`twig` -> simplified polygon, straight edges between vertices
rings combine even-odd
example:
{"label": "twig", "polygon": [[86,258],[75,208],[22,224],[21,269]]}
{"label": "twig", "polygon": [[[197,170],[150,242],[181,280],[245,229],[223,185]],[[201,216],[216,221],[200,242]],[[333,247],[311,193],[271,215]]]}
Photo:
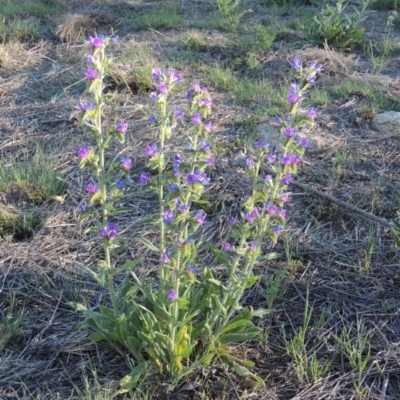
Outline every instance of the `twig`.
{"label": "twig", "polygon": [[309,186],[305,184],[296,182],[292,182],[291,184],[305,191],[310,192],[328,200],[345,208],[351,212],[355,213],[365,219],[370,221],[390,228],[391,226],[390,222],[385,219],[376,216],[368,212],[364,211],[353,205],[347,203],[334,197],[320,191]]}

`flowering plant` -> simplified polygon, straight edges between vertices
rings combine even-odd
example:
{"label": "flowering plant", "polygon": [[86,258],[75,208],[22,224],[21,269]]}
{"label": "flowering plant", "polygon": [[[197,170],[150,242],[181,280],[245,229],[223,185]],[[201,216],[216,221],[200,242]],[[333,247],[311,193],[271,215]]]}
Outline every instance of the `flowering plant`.
{"label": "flowering plant", "polygon": [[[138,276],[133,269],[141,260],[133,260],[118,268],[111,268],[110,251],[118,234],[118,225],[107,220],[114,210],[107,200],[106,188],[111,179],[105,172],[104,151],[112,137],[122,139],[128,126],[121,124],[103,137],[101,129],[101,113],[103,106],[101,81],[107,61],[104,55],[104,47],[93,38],[95,69],[100,75],[94,79],[89,78],[89,91],[94,94],[94,108],[85,107],[85,125],[95,136],[101,153],[97,156],[90,148],[79,149],[81,165],[91,167],[98,181],[88,188],[91,205],[98,198],[102,212],[100,235],[103,240],[105,251],[105,261],[100,263],[100,272],[91,272],[99,283],[110,291],[112,309],[102,305],[96,311],[75,303],[76,308],[85,313],[85,324],[95,331],[91,336],[94,341],[105,340],[130,362],[132,369],[121,381],[121,394],[133,388],[142,374],[151,368],[169,377],[174,386],[200,366],[206,366],[216,362],[225,362],[240,375],[252,377],[261,387],[265,382],[249,370],[255,363],[236,357],[229,347],[229,343],[246,341],[260,336],[262,329],[254,325],[252,317],[265,315],[266,310],[255,310],[241,305],[242,294],[260,279],[253,274],[253,267],[261,260],[272,259],[273,255],[262,255],[262,245],[266,237],[275,243],[284,227],[286,215],[285,204],[289,201],[288,185],[296,172],[307,143],[307,139],[299,135],[299,129],[304,123],[313,124],[315,114],[313,108],[303,115],[298,109],[307,89],[315,80],[315,74],[322,68],[316,64],[305,70],[298,59],[292,65],[298,76],[297,82],[291,86],[288,97],[293,110],[290,115],[279,119],[281,132],[284,139],[282,152],[278,154],[266,143],[260,141],[255,144],[254,155],[245,160],[246,170],[253,182],[251,193],[243,200],[241,217],[232,221],[231,237],[221,249],[209,246],[217,262],[226,265],[226,276],[219,276],[198,257],[198,250],[202,242],[201,229],[207,220],[207,213],[202,209],[207,203],[202,197],[210,181],[207,171],[215,162],[210,139],[212,128],[209,118],[212,107],[212,99],[207,89],[196,82],[186,94],[189,105],[188,117],[177,107],[169,108],[168,95],[182,80],[177,72],[154,69],[151,76],[157,89],[149,94],[157,109],[148,119],[158,129],[158,140],[144,148],[148,170],[154,170],[157,174],[143,173],[137,178],[144,190],[154,191],[159,196],[159,213],[154,222],[160,229],[159,243],[154,243],[145,237],[140,238],[141,242],[158,254],[157,279],[151,278],[153,269],[143,276]],[[167,158],[168,141],[177,125],[185,123],[188,131],[183,152]],[[123,158],[118,166],[111,166],[108,173],[127,173],[131,166],[130,159]],[[125,270],[127,275],[121,284],[114,283],[114,275]],[[263,175],[265,165],[275,173]]]}

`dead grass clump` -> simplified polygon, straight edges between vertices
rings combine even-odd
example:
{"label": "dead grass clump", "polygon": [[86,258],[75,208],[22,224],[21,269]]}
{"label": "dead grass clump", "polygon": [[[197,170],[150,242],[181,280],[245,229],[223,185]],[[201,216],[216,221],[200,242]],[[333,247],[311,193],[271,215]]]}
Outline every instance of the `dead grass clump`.
{"label": "dead grass clump", "polygon": [[[360,69],[363,65],[360,61],[358,57],[356,59],[356,55],[352,54],[346,54],[338,52],[326,46],[324,49],[316,48],[310,48],[302,49],[298,51],[294,54],[295,58],[299,58],[303,60],[307,64],[314,60],[318,60],[318,64],[319,63],[323,64],[325,72],[330,71],[337,73],[344,73],[348,74],[352,72]],[[291,59],[294,57],[291,55]]]}
{"label": "dead grass clump", "polygon": [[67,14],[64,22],[57,27],[56,35],[64,42],[71,43],[75,41],[86,32],[90,29],[93,24],[89,16],[87,16],[76,14]]}
{"label": "dead grass clump", "polygon": [[76,42],[81,36],[85,36],[88,34],[92,34],[98,29],[114,22],[112,18],[102,14],[91,14],[87,15],[75,14],[67,14],[65,17],[64,22],[60,24],[57,28],[56,34],[60,39],[61,41],[69,43]]}

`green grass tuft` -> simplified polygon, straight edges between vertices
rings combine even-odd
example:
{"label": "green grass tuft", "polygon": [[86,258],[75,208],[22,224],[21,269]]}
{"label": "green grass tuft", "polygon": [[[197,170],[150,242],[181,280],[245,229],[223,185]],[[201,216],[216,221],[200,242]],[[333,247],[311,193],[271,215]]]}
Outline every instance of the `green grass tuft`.
{"label": "green grass tuft", "polygon": [[137,14],[135,20],[137,29],[151,28],[154,29],[173,29],[177,27],[181,24],[182,20],[182,16],[180,10],[176,8],[164,8],[156,11],[143,14]]}

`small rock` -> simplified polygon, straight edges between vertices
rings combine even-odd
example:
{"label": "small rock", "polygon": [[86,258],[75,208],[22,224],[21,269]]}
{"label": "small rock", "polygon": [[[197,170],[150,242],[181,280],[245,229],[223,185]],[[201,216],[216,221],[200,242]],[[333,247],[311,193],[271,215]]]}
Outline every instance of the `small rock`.
{"label": "small rock", "polygon": [[372,121],[372,127],[382,133],[400,133],[400,112],[391,111],[387,111],[380,114],[375,115]]}
{"label": "small rock", "polygon": [[[277,129],[272,125],[272,119],[271,122],[265,121],[267,122],[261,122],[256,129],[255,134],[256,140],[261,140],[267,142],[271,147],[275,146],[277,150],[281,150],[283,146],[282,144],[284,139]],[[318,136],[316,137],[311,137],[309,133],[308,134],[301,132],[299,136],[305,136],[309,141],[308,148],[313,149],[323,147],[324,145]]]}
{"label": "small rock", "polygon": [[271,126],[269,122],[262,122],[257,126],[256,131],[256,135],[257,140],[261,140],[266,142],[272,146],[276,146],[277,149],[280,149],[282,146],[282,135],[278,132],[279,131],[272,126]]}

